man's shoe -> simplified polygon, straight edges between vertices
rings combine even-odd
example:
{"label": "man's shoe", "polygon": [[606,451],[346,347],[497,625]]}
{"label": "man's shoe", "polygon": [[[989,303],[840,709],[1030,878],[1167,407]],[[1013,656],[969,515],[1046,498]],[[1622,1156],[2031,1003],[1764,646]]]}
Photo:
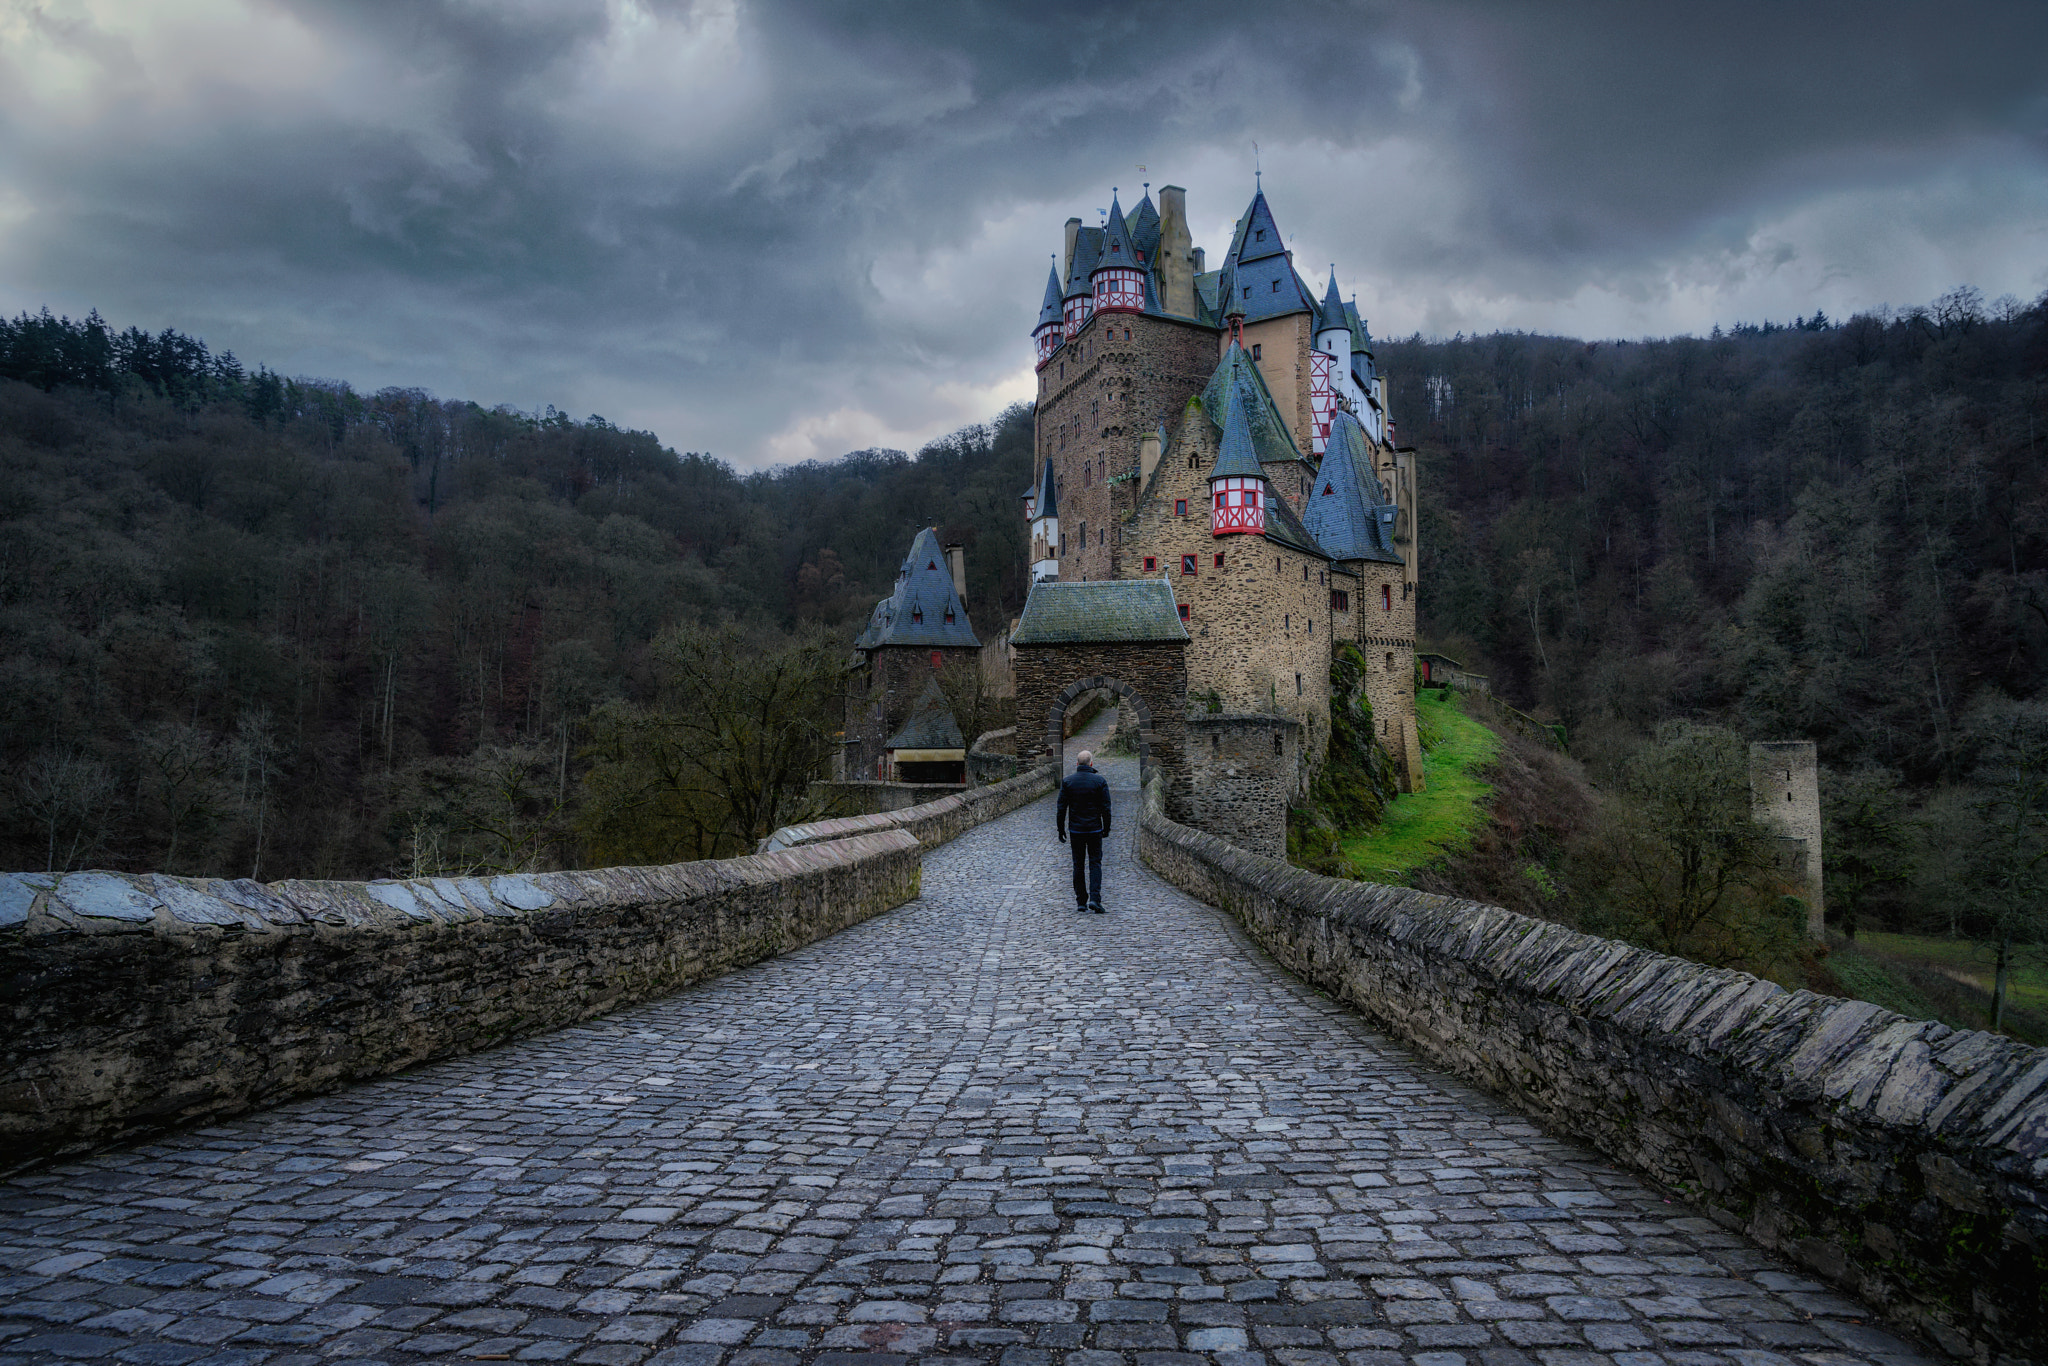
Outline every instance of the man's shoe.
{"label": "man's shoe", "polygon": [[1106,914],[1106,909],[1101,903],[1097,902],[1091,904],[1087,909],[1091,910],[1095,913],[1100,914]]}

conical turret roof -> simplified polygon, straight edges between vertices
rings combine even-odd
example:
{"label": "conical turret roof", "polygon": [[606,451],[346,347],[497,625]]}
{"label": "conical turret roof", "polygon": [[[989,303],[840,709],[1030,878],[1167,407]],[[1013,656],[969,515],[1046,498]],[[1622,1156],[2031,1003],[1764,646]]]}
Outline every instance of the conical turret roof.
{"label": "conical turret roof", "polygon": [[1138,269],[1139,265],[1118,200],[1113,193],[1112,202],[1106,223],[1103,229],[1100,253],[1090,274],[1107,269],[1120,268]]}
{"label": "conical turret roof", "polygon": [[1242,222],[1242,228],[1233,253],[1240,267],[1245,263],[1286,254],[1278,230],[1262,190],[1257,190]]}
{"label": "conical turret roof", "polygon": [[1132,211],[1127,225],[1132,245],[1140,255],[1145,265],[1154,265],[1161,237],[1160,216],[1151,198],[1148,187],[1139,204]]}
{"label": "conical turret roof", "polygon": [[1062,317],[1063,294],[1056,266],[1050,268],[1047,288],[1034,332],[1049,325],[1061,323]]}
{"label": "conical turret roof", "polygon": [[1399,564],[1405,561],[1391,545],[1395,508],[1387,502],[1373,466],[1364,431],[1354,414],[1339,410],[1331,424],[1326,452],[1302,516],[1304,527],[1335,560],[1360,560]]}
{"label": "conical turret roof", "polygon": [[1217,458],[1208,478],[1212,481],[1225,478],[1263,478],[1264,474],[1253,443],[1248,416],[1249,404],[1234,392],[1228,400]]}
{"label": "conical turret roof", "polygon": [[1034,518],[1056,518],[1058,514],[1055,476],[1051,460],[1047,458],[1043,468],[1034,504]]}
{"label": "conical turret roof", "polygon": [[1321,305],[1318,330],[1339,330],[1350,331],[1350,321],[1347,309],[1339,293],[1333,265],[1327,290]]}
{"label": "conical turret roof", "polygon": [[1104,231],[1099,228],[1082,227],[1077,231],[1072,261],[1069,265],[1069,275],[1063,297],[1068,298],[1092,294],[1089,277],[1095,268]]}

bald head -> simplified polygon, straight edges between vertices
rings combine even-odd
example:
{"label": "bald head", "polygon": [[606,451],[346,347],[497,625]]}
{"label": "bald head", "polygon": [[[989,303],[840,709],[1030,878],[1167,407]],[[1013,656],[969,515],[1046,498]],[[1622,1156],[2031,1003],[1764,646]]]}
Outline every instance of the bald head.
{"label": "bald head", "polygon": [[1082,750],[1077,755],[1077,765],[1085,766],[1091,764],[1094,756],[1090,750]]}

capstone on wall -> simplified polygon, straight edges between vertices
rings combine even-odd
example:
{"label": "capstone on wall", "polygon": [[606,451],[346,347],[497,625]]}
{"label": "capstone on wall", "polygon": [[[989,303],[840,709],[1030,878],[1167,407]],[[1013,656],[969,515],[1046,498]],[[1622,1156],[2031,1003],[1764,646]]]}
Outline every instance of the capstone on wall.
{"label": "capstone on wall", "polygon": [[1534,1118],[1645,1172],[1708,1208],[1717,1219],[1843,1287],[1955,1355],[1986,1363],[2048,1360],[2048,1052],[1989,1034],[1904,1018],[1869,1003],[1829,998],[1605,940],[1491,907],[1404,889],[1328,879],[1246,851],[1160,815],[1149,794],[1139,833],[1139,854],[1155,872],[1190,895],[1231,912],[1280,964]]}
{"label": "capstone on wall", "polygon": [[96,872],[0,877],[0,1043],[0,1167],[295,1098],[588,1019],[801,946],[917,897],[922,846],[907,828],[741,858],[652,867],[386,882],[230,882]]}

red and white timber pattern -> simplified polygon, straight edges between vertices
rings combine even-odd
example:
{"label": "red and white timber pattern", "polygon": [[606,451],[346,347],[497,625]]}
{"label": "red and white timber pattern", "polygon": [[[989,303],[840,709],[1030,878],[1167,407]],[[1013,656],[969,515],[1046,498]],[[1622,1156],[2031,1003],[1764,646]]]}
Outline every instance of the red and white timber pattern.
{"label": "red and white timber pattern", "polygon": [[1337,358],[1321,350],[1311,350],[1312,449],[1318,458],[1325,453],[1329,430],[1334,417],[1337,396],[1334,381],[1334,366]]}
{"label": "red and white timber pattern", "polygon": [[1212,516],[1212,534],[1264,533],[1265,504],[1268,497],[1264,480],[1252,478],[1228,478],[1212,482],[1213,509]]}

